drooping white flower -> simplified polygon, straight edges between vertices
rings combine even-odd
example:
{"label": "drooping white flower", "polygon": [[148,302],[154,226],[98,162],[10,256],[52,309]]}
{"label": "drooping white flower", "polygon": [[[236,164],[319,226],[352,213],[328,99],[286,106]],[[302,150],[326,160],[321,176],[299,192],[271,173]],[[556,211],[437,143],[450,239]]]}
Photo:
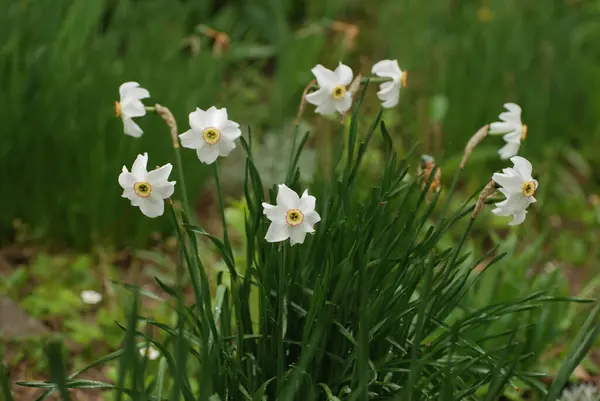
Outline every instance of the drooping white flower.
{"label": "drooping white flower", "polygon": [[517,155],[522,140],[525,140],[528,130],[527,126],[521,123],[521,109],[516,103],[507,103],[503,105],[508,111],[503,112],[498,116],[501,121],[491,123],[490,125],[489,134],[494,135],[504,134],[503,139],[507,142],[498,152],[500,155],[501,159],[505,160]]}
{"label": "drooping white flower", "polygon": [[150,360],[155,360],[160,356],[160,352],[154,347],[151,345],[139,349],[140,354],[142,357],[146,357]]}
{"label": "drooping white flower", "polygon": [[352,95],[348,88],[352,81],[353,75],[351,68],[345,65],[340,62],[337,68],[333,72],[320,64],[317,65],[311,70],[317,81],[319,89],[305,96],[307,102],[317,106],[316,112],[323,115],[331,115],[336,113],[336,111],[342,114],[346,112],[350,109],[352,102]]}
{"label": "drooping white flower", "polygon": [[401,87],[406,87],[407,83],[408,75],[407,71],[402,71],[400,68],[397,60],[382,60],[373,65],[371,72],[378,77],[387,78],[392,78],[392,80],[384,82],[380,84],[380,89],[377,94],[384,108],[391,108],[396,106],[399,101]]}
{"label": "drooping white flower", "polygon": [[522,223],[526,216],[526,210],[529,205],[536,202],[534,195],[538,186],[538,182],[532,178],[532,166],[530,162],[524,158],[519,156],[515,156],[510,159],[515,166],[511,168],[505,168],[502,173],[495,173],[491,179],[502,187],[498,190],[507,198],[505,200],[496,204],[496,208],[491,212],[499,216],[511,216],[514,218],[508,225],[517,225]]}
{"label": "drooping white flower", "polygon": [[97,304],[102,301],[102,297],[103,298],[101,294],[95,291],[91,290],[85,290],[80,293],[80,296],[82,300],[85,304],[89,304],[92,305]]}
{"label": "drooping white flower", "polygon": [[131,118],[144,116],[146,112],[145,108],[141,100],[150,97],[148,90],[140,87],[139,83],[135,82],[126,82],[120,86],[119,90],[120,96],[120,100],[115,102],[116,116],[121,118],[123,122],[125,134],[135,137],[140,137],[143,133],[142,129]]}
{"label": "drooping white flower", "polygon": [[118,179],[119,183],[124,190],[122,196],[130,200],[132,206],[140,207],[141,212],[148,217],[153,218],[160,216],[164,213],[164,199],[168,198],[173,194],[174,190],[175,181],[167,181],[173,166],[169,163],[161,167],[147,172],[148,154],[144,153],[137,156],[130,173],[124,165]]}
{"label": "drooping white flower", "polygon": [[235,147],[235,140],[241,136],[241,131],[238,123],[229,120],[226,108],[218,109],[213,106],[205,111],[199,108],[189,114],[189,122],[191,129],[180,135],[179,136],[183,147],[192,149],[196,149],[199,160],[207,164],[214,163],[219,156],[224,157],[228,156]]}
{"label": "drooping white flower", "polygon": [[269,242],[280,242],[290,238],[291,245],[304,242],[307,233],[314,233],[314,224],[318,223],[321,219],[319,214],[315,210],[316,197],[308,195],[308,190],[304,192],[301,198],[292,190],[284,184],[280,183],[277,196],[277,205],[273,205],[263,202],[264,213],[271,222],[265,238]]}

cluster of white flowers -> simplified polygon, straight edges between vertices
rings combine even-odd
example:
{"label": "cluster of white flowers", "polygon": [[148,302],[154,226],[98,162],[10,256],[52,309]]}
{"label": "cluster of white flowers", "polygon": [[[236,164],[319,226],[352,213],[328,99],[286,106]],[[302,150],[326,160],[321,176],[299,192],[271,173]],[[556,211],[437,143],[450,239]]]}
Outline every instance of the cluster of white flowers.
{"label": "cluster of white flowers", "polygon": [[[504,201],[497,203],[493,213],[500,216],[512,216],[513,220],[508,224],[515,225],[522,223],[525,218],[527,206],[536,201],[533,196],[539,184],[532,177],[532,166],[526,159],[516,156],[521,142],[527,134],[527,127],[521,123],[521,108],[513,103],[505,103],[506,111],[499,115],[501,121],[490,124],[489,134],[504,134],[505,145],[499,152],[502,159],[511,159],[515,167],[504,169],[502,173],[495,173],[492,179],[501,186],[500,191],[506,197]],[[213,106],[205,110],[198,108],[189,114],[190,129],[178,136],[183,147],[196,150],[199,161],[211,165],[220,157],[227,157],[236,147],[235,141],[241,136],[240,124],[229,119],[226,109]],[[285,185],[280,183],[277,198],[277,206],[263,203],[264,213],[271,223],[266,235],[267,242],[278,242],[290,239],[291,244],[303,243],[307,233],[314,233],[314,225],[320,221],[320,216],[315,210],[316,199],[305,191],[302,197]],[[132,205],[140,208],[143,214],[152,218],[160,216],[164,213],[164,200],[170,198],[174,191],[175,181],[168,181],[173,166],[169,163],[151,171],[147,171],[148,155],[144,153],[137,156],[130,172],[124,165],[118,181],[123,189],[122,196],[130,200]],[[354,74],[350,67],[340,62],[333,71],[319,64],[312,69],[318,88],[305,96],[306,101],[316,106],[316,112],[323,115],[344,114],[351,108],[357,81],[353,83]],[[132,119],[146,115],[146,108],[141,100],[150,97],[150,93],[136,82],[126,82],[119,87],[120,100],[115,102],[116,112],[123,122],[125,134],[139,138],[144,132]],[[371,72],[376,78],[371,78],[380,85],[377,95],[384,108],[394,108],[399,102],[401,87],[407,86],[407,72],[400,69],[398,60],[382,60],[373,65]]]}
{"label": "cluster of white flowers", "polygon": [[[190,129],[178,136],[183,147],[196,150],[198,158],[203,163],[212,164],[220,157],[227,157],[236,147],[235,141],[241,136],[241,131],[237,122],[230,120],[226,108],[219,109],[213,106],[206,110],[198,108],[189,114]],[[291,244],[303,243],[307,233],[314,233],[314,224],[320,221],[320,216],[315,210],[316,199],[305,191],[301,198],[282,183],[279,187],[276,206],[263,203],[265,216],[272,222],[266,234],[266,241],[271,242],[278,242],[290,239]],[[176,182],[168,180],[173,166],[169,163],[151,171],[147,169],[148,153],[137,155],[130,172],[124,165],[118,181],[123,190],[122,197],[129,199],[132,206],[139,207],[143,214],[151,218],[161,216],[164,212],[164,200],[172,196]],[[117,114],[123,121],[125,134],[139,138],[144,132],[131,118],[146,115],[146,109],[141,100],[150,96],[149,92],[136,82],[127,82],[120,86],[120,101],[115,103]],[[323,73],[324,81],[329,85],[328,78],[338,80],[345,85],[351,84],[352,72],[348,67],[341,65],[334,73],[330,71]],[[331,102],[323,106],[324,111],[332,108],[341,112],[351,106],[351,94],[345,92],[344,86],[344,94],[340,95],[341,102]],[[151,359],[158,357],[158,351],[151,347],[139,351]],[[84,297],[82,292],[82,299],[88,303],[96,303],[94,296],[89,294]],[[322,66],[317,66],[313,71],[318,75]]]}
{"label": "cluster of white flowers", "polygon": [[[306,101],[311,104],[317,106],[316,112],[323,115],[331,115],[337,113],[344,114],[351,108],[353,95],[350,90],[350,86],[354,75],[352,69],[348,66],[340,62],[334,71],[328,69],[320,64],[317,65],[311,70],[317,81],[318,89],[315,91],[306,95]],[[397,60],[381,60],[372,67],[372,74],[380,78],[388,78],[380,84],[380,89],[377,94],[382,103],[382,107],[387,108],[395,107],[399,101],[401,86],[406,86],[407,82],[407,72],[400,69]]]}

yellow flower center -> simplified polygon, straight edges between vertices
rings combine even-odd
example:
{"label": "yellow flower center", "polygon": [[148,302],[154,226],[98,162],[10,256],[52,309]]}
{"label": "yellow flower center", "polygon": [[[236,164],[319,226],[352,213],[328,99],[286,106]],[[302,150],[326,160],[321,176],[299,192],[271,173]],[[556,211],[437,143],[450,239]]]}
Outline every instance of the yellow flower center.
{"label": "yellow flower center", "polygon": [[401,80],[402,87],[406,87],[407,85],[408,76],[408,72],[407,71],[403,71],[401,75],[400,82]]}
{"label": "yellow flower center", "polygon": [[521,129],[522,131],[521,140],[525,140],[527,136],[528,132],[528,126],[524,124],[522,124]]}
{"label": "yellow flower center", "polygon": [[289,209],[286,215],[286,223],[292,226],[297,226],[302,223],[304,219],[304,215],[303,214],[300,210],[296,209]]}
{"label": "yellow flower center", "polygon": [[121,115],[121,107],[120,102],[116,101],[114,102],[115,108],[116,117],[120,117]]}
{"label": "yellow flower center", "polygon": [[523,193],[525,197],[530,197],[534,195],[536,190],[536,186],[534,181],[530,181],[523,184],[522,189],[522,193]]}
{"label": "yellow flower center", "polygon": [[134,191],[139,197],[146,198],[150,196],[152,192],[152,187],[150,183],[143,181],[141,182],[136,182],[134,185]]}
{"label": "yellow flower center", "polygon": [[216,144],[220,139],[221,138],[221,134],[219,130],[213,127],[209,127],[205,129],[204,130],[202,136],[204,140],[207,144],[212,145]]}
{"label": "yellow flower center", "polygon": [[333,98],[337,100],[341,100],[345,95],[347,90],[345,86],[343,85],[337,85],[333,90],[332,94]]}

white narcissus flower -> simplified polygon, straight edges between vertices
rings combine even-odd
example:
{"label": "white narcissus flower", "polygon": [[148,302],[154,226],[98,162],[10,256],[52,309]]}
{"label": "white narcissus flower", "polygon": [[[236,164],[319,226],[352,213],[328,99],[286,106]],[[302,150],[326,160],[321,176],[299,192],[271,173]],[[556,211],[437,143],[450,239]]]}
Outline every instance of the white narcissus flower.
{"label": "white narcissus flower", "polygon": [[174,190],[175,181],[167,181],[173,166],[169,163],[161,167],[147,172],[148,154],[144,153],[137,156],[130,173],[124,165],[118,179],[119,183],[124,190],[122,196],[130,200],[132,206],[140,207],[141,212],[148,217],[153,218],[160,216],[164,213],[164,199],[168,198],[173,194]]}
{"label": "white narcissus flower", "polygon": [[192,149],[196,149],[199,160],[204,163],[209,164],[214,163],[219,156],[224,157],[228,156],[235,147],[235,140],[241,136],[241,131],[238,123],[229,120],[226,108],[218,109],[213,106],[205,111],[199,108],[189,114],[189,122],[191,129],[180,135],[179,136],[183,147]]}
{"label": "white narcissus flower", "polygon": [[120,96],[120,100],[115,102],[116,116],[121,118],[123,122],[125,134],[135,137],[140,137],[143,133],[142,129],[131,118],[144,116],[146,112],[145,108],[141,100],[150,97],[148,90],[140,87],[139,83],[135,82],[126,82],[120,86],[119,90]]}
{"label": "white narcissus flower", "polygon": [[156,360],[160,355],[159,351],[157,349],[150,345],[151,346],[144,347],[139,349],[140,354],[142,357],[146,357],[146,355],[149,360]]}
{"label": "white narcissus flower", "polygon": [[530,162],[524,158],[519,156],[515,156],[510,159],[514,166],[513,168],[505,168],[502,173],[495,173],[491,179],[502,187],[498,190],[507,198],[505,200],[496,204],[496,208],[491,212],[499,216],[511,216],[514,218],[508,225],[517,225],[522,223],[526,216],[526,210],[529,205],[536,202],[534,195],[538,186],[538,182],[532,178],[532,166]]}
{"label": "white narcissus flower", "polygon": [[391,108],[396,106],[399,101],[401,87],[406,87],[407,83],[408,75],[407,71],[402,71],[400,68],[397,60],[382,60],[373,65],[371,72],[375,75],[382,78],[390,78],[393,80],[384,82],[380,84],[380,90],[376,93],[384,108]]}
{"label": "white narcissus flower", "polygon": [[89,304],[92,305],[97,304],[102,301],[102,297],[103,298],[101,294],[95,291],[91,290],[85,290],[80,293],[80,296],[82,300],[85,304]]}
{"label": "white narcissus flower", "polygon": [[291,245],[304,242],[307,233],[314,233],[314,224],[318,223],[321,219],[319,214],[315,210],[316,197],[308,195],[308,190],[304,192],[301,198],[292,190],[283,184],[280,183],[277,196],[277,205],[273,205],[263,202],[264,213],[271,222],[265,238],[269,242],[280,242],[290,238]]}
{"label": "white narcissus flower", "polygon": [[490,124],[489,130],[489,134],[494,135],[504,134],[503,138],[507,143],[498,152],[500,155],[501,159],[505,160],[517,155],[522,140],[525,140],[528,130],[527,126],[521,123],[521,109],[516,103],[507,103],[503,106],[508,110],[499,115],[500,122],[494,122]]}
{"label": "white narcissus flower", "polygon": [[311,70],[315,77],[319,87],[316,91],[306,95],[306,101],[316,106],[316,112],[323,115],[331,115],[336,113],[336,111],[342,114],[346,112],[350,109],[352,102],[352,95],[347,87],[351,84],[353,77],[353,73],[350,67],[345,65],[340,62],[337,68],[333,72],[320,64],[317,65]]}

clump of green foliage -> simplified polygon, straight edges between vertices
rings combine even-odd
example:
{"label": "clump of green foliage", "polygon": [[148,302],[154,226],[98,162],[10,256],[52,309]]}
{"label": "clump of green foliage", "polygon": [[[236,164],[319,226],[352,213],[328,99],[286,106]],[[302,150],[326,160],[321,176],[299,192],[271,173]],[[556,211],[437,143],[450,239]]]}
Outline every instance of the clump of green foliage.
{"label": "clump of green foliage", "polygon": [[[302,246],[264,241],[268,224],[261,205],[266,199],[274,203],[276,191],[264,188],[253,157],[251,136],[241,141],[246,153],[245,175],[244,264],[239,263],[227,234],[225,212],[220,192],[220,209],[224,227],[222,239],[208,232],[170,205],[168,211],[178,238],[181,257],[174,286],[159,282],[177,316],[176,322],[160,321],[139,311],[140,296],[150,295],[131,286],[133,300],[125,312],[123,348],[68,376],[57,341],[47,347],[53,380],[18,384],[45,389],[42,398],[57,390],[64,400],[69,400],[68,388],[112,388],[117,399],[192,400],[322,400],[406,399],[411,400],[495,400],[519,380],[540,392],[546,401],[554,400],[599,333],[600,325],[596,322],[600,304],[595,306],[579,331],[551,387],[547,390],[538,379],[545,375],[528,369],[531,353],[527,350],[529,337],[521,338],[537,323],[528,317],[535,311],[546,311],[558,302],[590,302],[585,300],[551,296],[534,288],[524,296],[462,306],[469,293],[483,283],[473,269],[486,260],[485,275],[494,271],[503,255],[493,248],[484,255],[469,255],[463,248],[475,222],[472,199],[447,214],[450,195],[441,203],[440,191],[427,200],[434,174],[423,184],[421,176],[408,175],[411,152],[399,156],[379,112],[365,128],[359,130],[360,110],[365,94],[364,89],[347,126],[340,125],[327,169],[320,167],[310,188],[323,219]],[[226,271],[218,275],[214,297],[204,259],[198,248],[198,236],[210,240],[226,265]],[[360,175],[360,167],[375,134],[382,135],[384,158],[376,174]],[[290,188],[301,190],[297,162],[309,134],[299,137],[295,131],[286,183]],[[77,378],[89,367],[116,361],[118,374],[114,384]],[[152,363],[137,352],[149,343],[160,351],[159,363]],[[190,306],[184,296],[184,277],[187,272],[195,299]],[[457,229],[461,238],[450,246],[441,246],[441,239]],[[153,336],[141,326],[156,328],[160,334]],[[494,322],[507,319],[509,324],[500,329]],[[368,186],[372,191],[357,191]]]}

